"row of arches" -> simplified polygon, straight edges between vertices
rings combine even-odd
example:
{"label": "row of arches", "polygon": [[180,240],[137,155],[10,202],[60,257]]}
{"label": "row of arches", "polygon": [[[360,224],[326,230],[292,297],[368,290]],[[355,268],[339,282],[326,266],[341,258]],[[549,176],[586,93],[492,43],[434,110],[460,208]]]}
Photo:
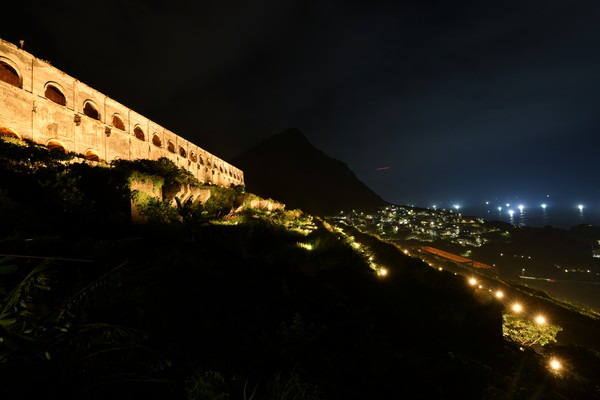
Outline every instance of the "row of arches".
{"label": "row of arches", "polygon": [[[47,99],[53,102],[62,106],[67,106],[67,101],[62,89],[61,89],[57,83],[53,82],[48,82],[45,86],[44,95]],[[96,120],[100,120],[100,114],[96,105],[92,100],[86,99],[83,104],[83,114],[91,118]],[[119,120],[121,119],[116,115],[112,118],[114,119],[115,117]],[[121,120],[121,124],[124,130],[124,125]]]}
{"label": "row of arches", "polygon": [[[202,156],[197,155],[195,151],[191,151],[188,158],[193,162],[205,167],[206,174],[211,166],[213,170],[213,176],[216,169],[221,173],[228,175],[232,178],[239,180],[241,178],[237,173],[233,172],[229,169],[224,170],[222,166],[214,164],[212,166],[210,159],[205,162]],[[21,139],[20,135],[12,129],[4,127],[0,127],[0,136]],[[54,139],[49,141],[46,145],[49,149],[56,149],[67,152],[65,146],[59,141]],[[102,161],[97,151],[93,150],[88,150],[84,155],[87,160],[99,162]],[[188,156],[184,148],[180,146],[180,156],[184,157]],[[174,154],[174,147],[171,141],[169,141],[169,150]]]}
{"label": "row of arches", "polygon": [[[23,88],[23,83],[22,78],[14,64],[7,59],[2,57],[0,60],[0,81],[7,83],[18,88]],[[62,106],[67,106],[67,99],[64,93],[65,92],[57,82],[47,82],[44,88],[44,96],[53,102]],[[98,108],[93,101],[88,99],[83,102],[83,114],[96,120],[100,120],[100,113],[98,112]],[[115,126],[124,130],[124,125],[121,120],[119,126]]]}
{"label": "row of arches", "polygon": [[[0,80],[13,86],[20,88],[23,86],[21,75],[17,72],[17,68],[6,59],[2,58],[0,61]],[[66,106],[67,100],[63,90],[57,82],[49,82],[45,84],[44,92],[44,96],[53,102],[62,106]],[[90,100],[86,100],[83,105],[83,113],[89,117],[98,120],[100,119],[100,115],[98,111],[98,107]]]}
{"label": "row of arches", "polygon": [[[166,144],[166,149],[169,153],[178,155],[194,163],[199,167],[204,166],[206,170],[212,167],[214,175],[215,170],[234,179],[241,180],[241,174],[219,165],[212,163],[210,159],[205,161],[202,156],[198,155],[193,151],[187,151],[183,146],[177,146],[169,139]],[[17,66],[10,60],[4,57],[0,57],[0,81],[4,82],[16,87],[23,88],[23,83],[22,76],[19,72]],[[67,98],[63,89],[59,83],[50,81],[45,84],[44,91],[44,96],[49,100],[61,106],[67,106]],[[88,99],[83,102],[83,114],[95,120],[101,121],[101,116],[95,103],[92,100]],[[126,132],[125,120],[119,114],[115,113],[112,117],[112,127]],[[141,141],[146,141],[146,134],[139,124],[133,128],[132,134],[135,138]],[[10,136],[20,139],[20,137],[16,132],[0,127],[0,136]],[[151,143],[156,147],[163,148],[163,142],[159,135],[155,133],[152,137]],[[92,153],[88,156],[86,152],[86,158],[95,161],[101,160],[97,153]],[[64,146],[57,142],[50,143],[51,148],[62,148],[64,151]]]}
{"label": "row of arches", "polygon": [[[46,147],[50,150],[55,150],[60,151],[66,153],[68,152],[65,145],[60,141],[56,139],[51,139],[46,142]],[[18,133],[11,129],[6,127],[0,127],[0,137],[4,137],[22,140],[21,136]],[[101,162],[102,160],[97,150],[92,149],[88,149],[84,154],[85,159],[90,161]]]}
{"label": "row of arches", "polygon": [[[193,150],[188,153],[184,147],[180,146],[177,153],[174,143],[169,139],[167,142],[167,151],[173,154],[179,154],[180,157],[187,158],[193,162],[204,166],[205,162],[202,156],[197,155]],[[240,176],[229,169],[224,170],[222,166],[217,167],[216,164],[214,167],[219,169],[221,173],[226,174],[235,179],[240,179]],[[155,133],[152,138],[152,144],[158,147],[162,147],[162,141],[160,137]],[[212,165],[209,159],[206,166],[210,167]],[[140,136],[143,136],[143,132],[140,127]],[[139,140],[138,134],[136,136]]]}
{"label": "row of arches", "polygon": [[[237,174],[233,173],[229,169],[226,173],[221,166],[210,168],[210,164],[204,165],[204,161],[200,155],[199,159],[199,163],[205,167],[200,167],[199,170],[203,169],[205,177],[209,177],[211,182],[215,180],[215,176],[218,170],[223,175],[229,175],[231,178],[239,180],[240,178]],[[51,139],[46,142],[46,147],[50,150],[60,151],[66,153],[68,152],[67,147],[59,140],[55,139]],[[89,149],[84,152],[84,157],[87,161],[98,162],[104,161],[97,150],[93,149]],[[21,139],[20,135],[12,129],[4,127],[0,127],[0,137],[8,137],[17,139]],[[190,157],[195,163],[198,157],[192,150]],[[119,160],[119,157],[114,158]]]}
{"label": "row of arches", "polygon": [[[55,139],[51,139],[46,143],[46,147],[51,150],[61,151],[67,153],[67,150],[63,143]],[[89,149],[85,151],[84,156],[86,160],[95,162],[99,162],[103,161],[98,151],[94,149]]]}

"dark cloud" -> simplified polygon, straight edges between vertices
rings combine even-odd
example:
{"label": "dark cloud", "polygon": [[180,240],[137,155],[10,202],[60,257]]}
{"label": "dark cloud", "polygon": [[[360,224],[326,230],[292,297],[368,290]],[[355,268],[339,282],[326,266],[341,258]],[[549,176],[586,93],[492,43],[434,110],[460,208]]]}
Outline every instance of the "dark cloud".
{"label": "dark cloud", "polygon": [[[347,163],[361,178],[388,201],[426,205],[432,200],[462,196],[476,199],[490,193],[537,196],[549,190],[597,194],[593,150],[598,147],[600,92],[600,56],[598,52],[600,4],[591,1],[569,2],[565,0],[501,1],[321,1],[312,3],[301,1],[112,1],[81,4],[73,1],[29,3],[13,13],[20,17],[0,28],[0,36],[14,42],[25,37],[26,49],[110,96],[225,158],[233,157],[264,138],[290,127],[300,128],[318,148]],[[392,167],[384,172],[373,172],[383,164]]]}

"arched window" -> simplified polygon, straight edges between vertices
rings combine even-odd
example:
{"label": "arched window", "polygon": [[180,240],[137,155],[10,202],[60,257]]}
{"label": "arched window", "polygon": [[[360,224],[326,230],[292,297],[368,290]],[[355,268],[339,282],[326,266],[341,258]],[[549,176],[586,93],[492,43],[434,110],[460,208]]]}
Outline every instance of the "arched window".
{"label": "arched window", "polygon": [[84,105],[83,112],[85,115],[89,117],[94,119],[99,120],[100,118],[99,114],[96,108],[90,101],[86,101]]}
{"label": "arched window", "polygon": [[2,81],[19,88],[22,88],[21,80],[16,70],[10,65],[5,62],[0,61],[0,81]]}
{"label": "arched window", "polygon": [[199,159],[199,163],[202,165],[204,165],[204,161],[202,156],[200,156]]}
{"label": "arched window", "polygon": [[197,162],[197,157],[195,152],[193,151],[191,151],[189,157],[192,162]]}
{"label": "arched window", "polygon": [[144,141],[145,141],[145,135],[142,129],[141,129],[138,124],[134,129],[134,136],[138,139]]}
{"label": "arched window", "polygon": [[182,147],[180,145],[179,149],[179,153],[181,157],[187,157],[187,155],[186,150]]}
{"label": "arched window", "polygon": [[56,150],[61,151],[66,153],[67,152],[64,146],[60,141],[56,140],[51,140],[47,143],[46,147],[50,150]]}
{"label": "arched window", "polygon": [[169,140],[167,146],[168,151],[172,153],[175,153],[175,147],[173,143]]}
{"label": "arched window", "polygon": [[162,147],[162,142],[160,138],[157,134],[154,134],[152,139],[152,143],[156,146],[158,147]]}
{"label": "arched window", "polygon": [[89,161],[91,161],[100,162],[101,160],[99,154],[94,150],[87,150],[85,154],[85,159]]}
{"label": "arched window", "polygon": [[4,127],[0,127],[0,137],[4,137],[15,138],[20,140],[21,138],[15,131],[9,128]]}
{"label": "arched window", "polygon": [[124,131],[125,130],[125,126],[123,120],[116,114],[114,115],[113,116],[113,120],[112,125],[116,128]]}
{"label": "arched window", "polygon": [[65,106],[66,104],[66,98],[59,88],[58,90],[56,86],[49,84],[46,86],[45,93],[45,97],[50,100],[60,105]]}

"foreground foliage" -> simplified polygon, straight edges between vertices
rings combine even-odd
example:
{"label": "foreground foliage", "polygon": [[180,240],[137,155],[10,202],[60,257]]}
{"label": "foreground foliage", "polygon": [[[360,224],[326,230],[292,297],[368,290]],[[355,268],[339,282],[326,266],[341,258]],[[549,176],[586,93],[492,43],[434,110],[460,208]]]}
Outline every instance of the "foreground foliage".
{"label": "foreground foliage", "polygon": [[507,313],[503,315],[503,332],[504,336],[517,343],[524,346],[531,346],[536,345],[544,346],[551,343],[556,343],[556,335],[563,329],[560,326],[546,323],[538,323],[520,315]]}
{"label": "foreground foliage", "polygon": [[[93,198],[87,177],[94,177],[95,188],[126,182],[85,165],[63,169],[59,161],[50,175],[54,184],[61,181],[52,174],[65,172],[70,179],[64,184],[81,194],[82,206],[73,210],[59,207],[62,201],[43,189],[42,175],[30,174],[30,191],[47,197],[54,214],[20,225],[17,220],[0,234],[0,250],[13,256],[0,259],[0,397],[8,399],[135,399],[325,399],[460,398],[464,399],[597,398],[593,373],[600,368],[600,357],[586,349],[554,346],[550,349],[573,366],[563,375],[547,371],[545,357],[502,340],[502,316],[499,304],[477,302],[461,281],[449,273],[440,273],[371,236],[342,231],[298,211],[272,212],[237,208],[239,189],[231,188],[199,208],[180,202],[174,209],[178,217],[172,220],[159,219],[141,227],[103,213],[100,200],[86,208]],[[24,194],[17,194],[10,179],[4,187],[6,202],[24,214],[38,215],[40,210],[29,207]],[[2,175],[12,179],[19,176],[9,164]],[[371,265],[375,262],[390,271],[384,278]],[[369,258],[361,250],[370,247]],[[60,221],[60,227],[47,222]],[[88,216],[82,221],[73,216]]]}

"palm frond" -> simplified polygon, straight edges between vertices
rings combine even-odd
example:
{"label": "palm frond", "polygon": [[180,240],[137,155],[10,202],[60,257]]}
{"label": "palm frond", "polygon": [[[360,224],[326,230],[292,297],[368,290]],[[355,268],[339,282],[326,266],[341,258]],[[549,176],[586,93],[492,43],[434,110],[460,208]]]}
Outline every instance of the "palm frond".
{"label": "palm frond", "polygon": [[36,296],[36,291],[45,291],[49,290],[50,278],[48,273],[51,260],[44,260],[29,272],[25,278],[19,282],[11,292],[6,296],[3,308],[0,312],[0,320],[3,320],[10,316],[18,315],[23,316],[30,316],[34,314],[35,303],[32,299]]}

